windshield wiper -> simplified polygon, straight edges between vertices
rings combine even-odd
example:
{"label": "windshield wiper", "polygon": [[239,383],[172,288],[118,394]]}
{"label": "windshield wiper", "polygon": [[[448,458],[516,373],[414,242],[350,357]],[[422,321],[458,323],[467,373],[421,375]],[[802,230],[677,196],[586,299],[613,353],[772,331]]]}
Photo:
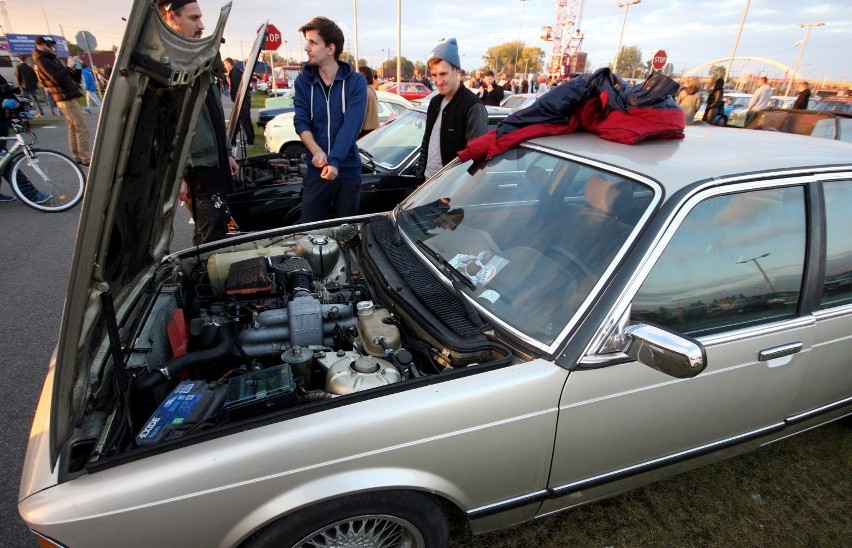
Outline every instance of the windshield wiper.
{"label": "windshield wiper", "polygon": [[377,172],[376,166],[373,155],[366,150],[362,148],[358,148],[359,153],[366,157],[369,162],[370,165],[373,172]]}
{"label": "windshield wiper", "polygon": [[[431,248],[421,240],[419,238],[416,242],[417,246],[435,260],[438,264],[440,269],[451,281],[460,280],[470,289],[475,289],[475,284],[465,275],[459,271],[440,254]],[[460,288],[456,289],[460,292]]]}

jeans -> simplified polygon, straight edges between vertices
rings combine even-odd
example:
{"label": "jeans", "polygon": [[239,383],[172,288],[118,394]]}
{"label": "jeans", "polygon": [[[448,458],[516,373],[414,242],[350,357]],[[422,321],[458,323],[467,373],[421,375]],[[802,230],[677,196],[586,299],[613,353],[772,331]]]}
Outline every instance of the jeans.
{"label": "jeans", "polygon": [[44,115],[44,112],[38,100],[37,93],[37,88],[32,90],[22,90],[21,92],[22,96],[31,100],[34,105],[38,110],[39,114]]}
{"label": "jeans", "polygon": [[361,177],[349,178],[340,178],[330,181],[321,178],[319,170],[310,167],[303,180],[302,212],[300,222],[310,222],[353,215],[357,214],[360,201]]}

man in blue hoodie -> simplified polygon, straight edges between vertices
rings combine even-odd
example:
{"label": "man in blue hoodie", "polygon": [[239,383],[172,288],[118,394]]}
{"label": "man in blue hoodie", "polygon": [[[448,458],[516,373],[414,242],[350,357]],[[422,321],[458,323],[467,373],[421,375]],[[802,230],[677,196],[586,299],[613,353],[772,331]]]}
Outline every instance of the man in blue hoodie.
{"label": "man in blue hoodie", "polygon": [[309,222],[357,214],[359,205],[361,180],[361,164],[356,142],[366,113],[367,92],[365,79],[349,65],[338,60],[344,45],[343,31],[332,21],[324,17],[316,17],[299,29],[306,39],[305,50],[309,58],[295,84],[294,113],[295,128],[307,150],[308,167],[303,183],[301,222]]}

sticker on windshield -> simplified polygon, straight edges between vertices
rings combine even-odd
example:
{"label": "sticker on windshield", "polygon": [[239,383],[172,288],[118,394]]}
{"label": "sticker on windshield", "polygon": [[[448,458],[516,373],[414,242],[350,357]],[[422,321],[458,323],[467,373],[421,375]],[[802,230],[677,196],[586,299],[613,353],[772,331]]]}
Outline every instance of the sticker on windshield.
{"label": "sticker on windshield", "polygon": [[456,255],[449,263],[458,271],[465,275],[474,285],[485,285],[496,276],[499,271],[508,264],[507,260],[501,257],[493,255],[490,251],[484,250],[475,255],[461,254]]}

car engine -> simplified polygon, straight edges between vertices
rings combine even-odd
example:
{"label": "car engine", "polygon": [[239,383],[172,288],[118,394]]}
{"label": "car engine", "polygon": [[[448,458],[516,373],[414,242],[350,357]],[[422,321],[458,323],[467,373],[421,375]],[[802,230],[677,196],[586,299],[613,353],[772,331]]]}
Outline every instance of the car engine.
{"label": "car engine", "polygon": [[[387,387],[460,368],[510,359],[507,349],[481,335],[455,338],[471,344],[443,344],[442,328],[430,329],[422,326],[437,322],[420,319],[410,301],[401,308],[395,291],[387,292],[388,280],[368,279],[362,261],[370,261],[358,225],[343,226],[235,246],[201,259],[192,256],[177,263],[164,263],[161,274],[164,279],[137,327],[124,372],[127,381],[135,446],[146,446],[181,437],[193,431],[267,415],[383,387]],[[372,272],[393,267],[374,264],[367,268]]]}

